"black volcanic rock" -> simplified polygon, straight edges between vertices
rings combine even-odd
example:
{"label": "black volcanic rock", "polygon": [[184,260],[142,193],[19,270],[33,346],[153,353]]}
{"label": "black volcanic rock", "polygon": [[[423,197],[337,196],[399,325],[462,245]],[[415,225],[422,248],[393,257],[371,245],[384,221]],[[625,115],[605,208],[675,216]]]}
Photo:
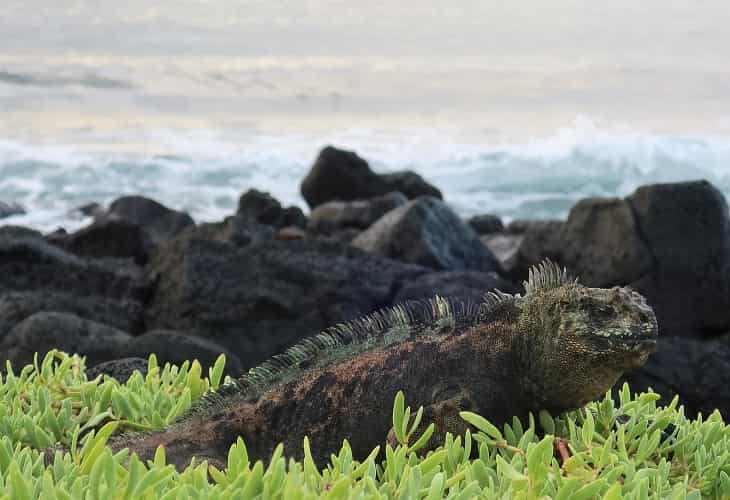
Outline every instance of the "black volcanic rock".
{"label": "black volcanic rock", "polygon": [[501,266],[489,249],[480,241],[478,235],[455,214],[444,202],[432,197],[419,197],[387,213],[365,231],[352,241],[352,245],[377,255],[442,270],[474,270],[486,272],[493,271],[502,272]]}
{"label": "black volcanic rock", "polygon": [[281,203],[270,195],[269,193],[260,191],[255,189],[250,189],[242,195],[239,199],[237,215],[244,217],[250,218],[263,224],[272,225],[276,225],[281,215],[282,209]]}
{"label": "black volcanic rock", "polygon": [[661,331],[666,335],[685,335],[693,333],[712,334],[730,329],[730,221],[726,200],[719,190],[706,181],[676,183],[641,186],[627,199],[633,208],[642,237],[650,248],[653,264],[651,272],[633,283],[636,289],[645,295],[657,314]]}
{"label": "black volcanic rock", "polygon": [[564,222],[557,220],[535,220],[528,223],[523,220],[521,229],[519,246],[510,265],[510,277],[516,280],[523,280],[528,278],[529,268],[546,258],[559,262],[563,259],[561,253],[563,244],[562,235]]}
{"label": "black volcanic rock", "polygon": [[479,214],[471,217],[466,221],[478,235],[482,235],[502,232],[504,228],[502,221],[497,215],[491,214]]}
{"label": "black volcanic rock", "polygon": [[144,265],[153,246],[151,239],[147,232],[137,224],[123,219],[103,219],[62,238],[55,240],[67,250],[77,255],[91,257],[101,257],[132,258],[137,264]]}
{"label": "black volcanic rock", "polygon": [[544,258],[550,258],[559,262],[591,286],[630,285],[645,296],[657,315],[661,334],[668,336],[712,336],[730,329],[730,218],[726,201],[720,191],[705,180],[642,186],[625,199],[585,199],[574,205],[567,222],[549,222],[522,224],[524,231],[511,276],[524,279],[528,268]]}
{"label": "black volcanic rock", "polygon": [[353,152],[326,146],[319,154],[313,165],[301,184],[301,192],[309,207],[313,208],[329,201],[347,201],[370,198],[382,195],[392,191],[400,191],[409,198],[427,195],[442,198],[439,190],[425,181],[416,173],[408,171],[379,175],[373,172],[366,161]]}
{"label": "black volcanic rock", "polygon": [[25,236],[17,237],[0,234],[0,293],[11,291],[58,291],[83,296],[100,296],[110,298],[143,302],[150,287],[141,270],[130,261],[122,259],[86,259],[69,253],[37,236]]}
{"label": "black volcanic rock", "polygon": [[648,273],[652,267],[652,255],[641,235],[630,203],[624,199],[614,198],[588,198],[580,201],[571,209],[568,219],[563,228],[561,258],[580,278],[582,283],[596,287],[607,287],[634,282]]}
{"label": "black volcanic rock", "polygon": [[140,196],[125,196],[117,199],[112,202],[107,212],[100,219],[120,219],[138,225],[147,232],[154,243],[158,243],[170,239],[186,228],[194,225],[193,219],[186,213],[170,209],[154,200]]}
{"label": "black volcanic rock", "polygon": [[301,192],[309,207],[313,208],[329,201],[338,200],[351,200],[369,198],[386,193],[386,185],[378,175],[370,169],[368,163],[354,152],[341,150],[327,145],[319,154],[315,162],[301,184]]}
{"label": "black volcanic rock", "polygon": [[6,292],[0,294],[0,340],[16,325],[35,313],[43,311],[50,311],[68,313],[96,322],[105,324],[117,329],[134,334],[141,333],[144,323],[143,307],[137,300],[122,300],[108,297],[92,295],[88,296],[80,296],[61,291],[32,290],[34,291]]}
{"label": "black volcanic rock", "polygon": [[228,242],[240,247],[254,243],[274,239],[277,230],[272,226],[260,223],[246,217],[237,215],[226,217],[222,222],[202,223],[184,231],[177,239],[194,239],[215,241],[222,242]]}
{"label": "black volcanic rock", "polygon": [[4,225],[0,227],[0,240],[6,239],[25,238],[31,238],[42,239],[43,236],[42,233],[36,230],[22,226],[12,225]]}
{"label": "black volcanic rock", "polygon": [[240,196],[236,217],[241,219],[250,221],[279,228],[293,226],[302,228],[306,227],[307,221],[306,217],[300,208],[293,206],[283,208],[281,203],[268,193],[254,189],[251,189]]}
{"label": "black volcanic rock", "polygon": [[236,377],[243,373],[244,369],[238,357],[224,347],[207,338],[183,332],[167,330],[152,330],[131,339],[120,348],[120,354],[124,357],[136,357],[146,359],[151,353],[155,353],[159,364],[170,363],[179,365],[188,360],[197,359],[201,364],[205,372],[207,368],[213,365],[220,354],[225,354],[226,360],[224,373]]}
{"label": "black volcanic rock", "polygon": [[33,362],[34,353],[38,353],[40,360],[49,351],[55,348],[68,353],[76,353],[86,356],[89,365],[116,358],[124,344],[132,338],[129,334],[102,324],[87,320],[71,314],[52,312],[39,312],[30,316],[15,326],[0,342],[0,357],[4,365],[4,360],[10,360],[16,368]]}
{"label": "black volcanic rock", "polygon": [[345,321],[390,304],[395,290],[404,282],[426,273],[427,269],[373,256],[347,245],[314,240],[281,241],[277,240],[260,241],[240,247],[228,242],[204,240],[193,237],[180,237],[158,248],[148,264],[149,271],[158,277],[158,286],[148,305],[146,318],[150,328],[190,331],[215,341],[237,355],[246,369],[302,338],[339,322]]}
{"label": "black volcanic rock", "polygon": [[348,228],[366,229],[388,212],[405,204],[408,200],[406,196],[399,192],[392,192],[384,195],[363,200],[343,201],[331,201],[320,205],[313,209],[310,215],[307,229],[318,234],[328,234]]}
{"label": "black volcanic rock", "polygon": [[385,183],[386,187],[389,191],[396,191],[404,194],[407,198],[412,199],[422,196],[429,196],[442,199],[443,195],[439,189],[425,181],[420,175],[412,171],[399,171],[380,175],[381,180]]}
{"label": "black volcanic rock", "polygon": [[502,278],[494,272],[464,271],[442,271],[429,273],[408,282],[400,288],[393,301],[395,303],[404,302],[410,300],[427,299],[437,295],[444,297],[458,297],[478,302],[482,301],[485,293],[492,290],[497,289],[507,293],[515,293],[520,290],[516,285]]}
{"label": "black volcanic rock", "polygon": [[130,357],[126,358],[114,359],[95,364],[86,369],[87,380],[95,379],[99,375],[107,375],[122,383],[126,382],[133,374],[135,370],[139,371],[142,376],[146,376],[148,367],[148,360],[142,358]]}
{"label": "black volcanic rock", "polygon": [[105,211],[101,204],[97,202],[92,202],[79,206],[71,212],[79,215],[77,216],[84,217],[92,217],[96,218],[104,215]]}
{"label": "black volcanic rock", "polygon": [[730,418],[730,339],[726,336],[717,339],[705,340],[695,338],[662,336],[658,343],[657,350],[642,368],[623,377],[616,386],[620,387],[624,381],[628,382],[632,390],[638,392],[651,388],[663,397],[659,404],[668,404],[675,395],[679,395],[681,405],[685,405],[685,414],[692,419],[700,411],[705,417],[718,408],[726,421]]}

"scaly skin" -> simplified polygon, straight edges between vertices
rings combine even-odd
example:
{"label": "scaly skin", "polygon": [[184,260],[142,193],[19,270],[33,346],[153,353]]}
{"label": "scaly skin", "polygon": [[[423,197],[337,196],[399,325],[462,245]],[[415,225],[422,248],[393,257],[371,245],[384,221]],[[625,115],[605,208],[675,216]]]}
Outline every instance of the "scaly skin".
{"label": "scaly skin", "polygon": [[151,433],[126,433],[109,440],[114,451],[127,447],[144,459],[151,459],[158,445],[165,445],[169,462],[182,469],[194,458],[206,459],[220,467],[224,465],[230,445],[242,435],[251,458],[267,460],[278,443],[284,443],[286,454],[301,459],[303,438],[308,435],[315,460],[321,464],[348,438],[356,458],[363,458],[389,434],[393,399],[398,390],[403,390],[410,405],[426,407],[424,420],[437,423],[437,431],[428,446],[438,446],[446,432],[462,433],[467,427],[457,414],[461,410],[475,411],[497,424],[544,408],[554,414],[579,407],[603,395],[625,371],[641,367],[656,346],[658,324],[652,311],[639,294],[627,288],[598,289],[581,286],[553,263],[545,262],[531,270],[524,297],[491,292],[480,305],[436,298],[428,302],[395,307],[332,329],[302,343],[244,375],[237,384],[206,398],[169,428]]}

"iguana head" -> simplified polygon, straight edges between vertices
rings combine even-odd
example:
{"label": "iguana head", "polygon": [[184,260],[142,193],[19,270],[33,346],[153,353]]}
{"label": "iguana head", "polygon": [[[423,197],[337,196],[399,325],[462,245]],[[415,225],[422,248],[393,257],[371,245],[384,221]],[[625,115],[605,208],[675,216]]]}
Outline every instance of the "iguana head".
{"label": "iguana head", "polygon": [[567,408],[580,406],[603,395],[624,372],[641,367],[656,348],[658,329],[655,315],[642,296],[628,287],[598,288],[587,287],[568,277],[566,270],[546,261],[531,270],[529,279],[525,283],[526,295],[520,299],[521,323],[529,338],[531,355],[527,357],[533,373],[532,384],[551,401]]}

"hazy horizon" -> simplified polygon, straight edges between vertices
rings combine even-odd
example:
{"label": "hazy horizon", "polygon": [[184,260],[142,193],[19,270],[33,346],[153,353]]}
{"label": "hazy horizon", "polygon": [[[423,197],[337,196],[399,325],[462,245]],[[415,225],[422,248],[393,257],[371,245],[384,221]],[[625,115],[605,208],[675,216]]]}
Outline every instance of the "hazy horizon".
{"label": "hazy horizon", "polygon": [[673,133],[730,131],[730,55],[729,10],[722,1],[681,2],[665,1],[590,3],[577,1],[512,3],[466,0],[455,6],[442,2],[374,2],[353,4],[339,1],[268,2],[224,0],[215,2],[162,0],[148,6],[148,2],[9,0],[0,11],[0,101],[5,111],[1,133],[57,134],[66,128],[96,127],[110,129],[132,127],[214,128],[236,126],[342,127],[347,126],[459,125],[492,131],[495,137],[517,138],[525,134],[545,135],[583,115],[608,126],[627,125],[640,130]]}

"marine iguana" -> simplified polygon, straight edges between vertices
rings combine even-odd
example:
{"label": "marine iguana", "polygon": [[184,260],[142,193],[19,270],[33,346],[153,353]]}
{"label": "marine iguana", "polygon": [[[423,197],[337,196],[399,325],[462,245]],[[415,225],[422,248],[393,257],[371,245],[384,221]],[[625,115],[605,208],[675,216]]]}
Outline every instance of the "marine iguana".
{"label": "marine iguana", "polygon": [[347,437],[356,458],[363,458],[387,436],[391,426],[392,406],[396,391],[403,390],[410,405],[425,406],[424,421],[434,421],[437,429],[428,446],[441,444],[446,431],[461,433],[468,427],[457,412],[469,409],[497,423],[546,408],[554,414],[579,407],[604,394],[624,371],[641,367],[656,347],[658,329],[655,315],[642,296],[628,288],[587,288],[554,263],[545,261],[530,270],[524,296],[489,291],[480,303],[441,298],[391,307],[332,328],[304,340],[246,373],[239,379],[204,397],[167,429],[146,433],[123,433],[107,443],[115,450],[129,448],[143,459],[151,459],[158,445],[164,444],[168,461],[182,470],[194,456],[224,466],[230,446],[242,435],[251,458],[267,460],[278,443],[284,443],[286,454],[301,459],[303,436],[309,436],[315,462],[323,464]]}

